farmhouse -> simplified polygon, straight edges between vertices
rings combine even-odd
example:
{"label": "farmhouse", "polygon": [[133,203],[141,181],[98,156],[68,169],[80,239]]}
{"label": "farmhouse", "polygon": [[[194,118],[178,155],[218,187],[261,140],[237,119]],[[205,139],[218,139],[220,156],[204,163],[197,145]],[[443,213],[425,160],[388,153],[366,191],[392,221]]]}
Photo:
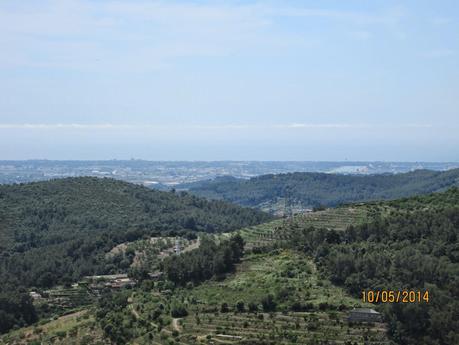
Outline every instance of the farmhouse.
{"label": "farmhouse", "polygon": [[129,286],[131,286],[129,287],[135,286],[135,282],[131,279],[127,277],[125,278],[120,278],[113,280],[110,281],[105,284],[106,287],[117,289],[122,288]]}
{"label": "farmhouse", "polygon": [[351,322],[381,322],[382,320],[382,315],[378,312],[372,309],[368,308],[354,308],[350,313],[348,317],[348,321]]}

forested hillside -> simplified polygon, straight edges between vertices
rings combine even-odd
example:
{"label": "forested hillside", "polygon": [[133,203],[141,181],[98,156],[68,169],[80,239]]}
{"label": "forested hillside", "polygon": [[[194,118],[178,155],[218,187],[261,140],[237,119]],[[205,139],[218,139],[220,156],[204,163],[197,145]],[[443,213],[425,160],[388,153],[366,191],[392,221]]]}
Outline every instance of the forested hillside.
{"label": "forested hillside", "polygon": [[459,272],[459,189],[453,188],[446,192],[377,204],[383,212],[373,220],[367,223],[349,227],[344,231],[339,231],[303,226],[301,222],[291,222],[284,230],[292,246],[314,257],[322,272],[335,284],[345,288],[356,297],[361,296],[363,290],[374,290],[399,291],[406,290],[428,292],[429,296],[428,302],[424,300],[413,303],[388,303],[381,306],[389,324],[389,333],[398,344],[459,344],[459,336],[457,332],[459,321],[457,317],[459,293],[457,288]]}
{"label": "forested hillside", "polygon": [[64,179],[26,184],[0,186],[0,281],[0,333],[17,324],[26,324],[35,320],[30,300],[21,288],[33,286],[49,287],[57,283],[72,282],[85,275],[111,273],[116,267],[108,262],[104,254],[117,244],[138,239],[147,236],[185,234],[197,231],[212,232],[229,231],[269,220],[270,216],[259,211],[247,209],[220,201],[208,201],[185,193],[161,192],[120,181],[85,177]]}
{"label": "forested hillside", "polygon": [[[243,229],[234,234],[199,235],[200,245],[189,251],[166,257],[155,266],[161,274],[155,278],[147,274],[138,277],[135,287],[102,290],[98,302],[89,307],[84,305],[71,315],[53,314],[34,326],[12,331],[0,338],[0,343],[20,345],[41,343],[68,344],[202,344],[222,343],[229,344],[353,344],[446,345],[458,343],[458,303],[457,278],[459,274],[459,188],[452,188],[444,192],[395,200],[355,204],[284,218]],[[0,307],[9,309],[0,313],[0,326],[13,319],[18,325],[31,322],[34,310],[22,294],[22,299],[4,295]],[[422,291],[423,299],[408,302],[396,301],[370,304],[362,300],[363,291]],[[373,308],[384,314],[384,322],[366,323],[348,321],[351,310],[358,307]],[[428,301],[424,298],[428,290]]]}
{"label": "forested hillside", "polygon": [[224,177],[209,181],[200,182],[183,186],[188,189],[194,194],[212,199],[222,199],[246,206],[256,207],[269,210],[276,209],[275,204],[281,204],[281,207],[288,209],[296,205],[306,208],[322,205],[329,206],[335,206],[343,203],[393,199],[440,191],[452,186],[459,185],[459,168],[443,172],[422,170],[401,174],[389,174],[362,176],[342,175],[319,173],[293,173],[274,175],[265,175],[246,180]]}

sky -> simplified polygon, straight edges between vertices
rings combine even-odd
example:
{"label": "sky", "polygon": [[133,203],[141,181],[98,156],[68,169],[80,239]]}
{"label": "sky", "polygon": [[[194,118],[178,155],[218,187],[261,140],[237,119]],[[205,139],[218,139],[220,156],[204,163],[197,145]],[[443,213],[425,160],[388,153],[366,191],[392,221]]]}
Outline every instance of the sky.
{"label": "sky", "polygon": [[331,1],[261,1],[31,0],[12,1],[0,0],[0,159],[108,159],[197,160],[446,161],[459,162],[459,4],[458,0],[444,1],[341,0]]}

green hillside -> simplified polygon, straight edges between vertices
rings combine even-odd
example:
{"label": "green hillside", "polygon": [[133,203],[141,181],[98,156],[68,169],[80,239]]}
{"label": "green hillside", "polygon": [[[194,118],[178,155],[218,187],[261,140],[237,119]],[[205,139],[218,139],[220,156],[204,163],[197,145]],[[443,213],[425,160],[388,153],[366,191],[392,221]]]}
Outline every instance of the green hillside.
{"label": "green hillside", "polygon": [[[70,283],[85,275],[119,272],[119,264],[105,257],[105,253],[117,244],[152,236],[181,234],[190,236],[198,231],[210,233],[228,231],[270,220],[270,216],[264,213],[219,201],[209,201],[184,193],[162,192],[115,180],[84,177],[16,185],[0,185],[0,299],[0,333],[17,323],[24,324],[32,322],[35,318],[28,299],[23,299],[20,294],[20,287],[50,287],[58,283]],[[20,310],[27,311],[28,315],[22,315]]]}
{"label": "green hillside", "polygon": [[362,291],[374,290],[428,292],[429,300],[417,300],[413,302],[380,304],[381,310],[385,313],[389,326],[388,332],[398,344],[459,344],[457,309],[459,311],[459,296],[457,287],[459,275],[459,188],[453,188],[445,192],[387,202],[381,202],[358,206],[368,211],[369,217],[366,222],[356,223],[343,231],[329,230],[327,226],[312,227],[301,217],[297,217],[282,228],[283,242],[287,247],[295,248],[314,258],[321,272],[333,283],[344,288],[354,297],[362,296]]}
{"label": "green hillside", "polygon": [[201,284],[175,287],[164,282],[151,283],[146,282],[139,288],[117,292],[102,297],[96,310],[84,310],[42,324],[36,327],[29,327],[11,332],[0,339],[6,344],[78,344],[82,342],[93,345],[109,344],[162,344],[187,345],[198,344],[271,345],[282,344],[286,345],[301,344],[311,345],[322,344],[357,344],[392,345],[386,333],[387,327],[385,323],[365,324],[353,324],[347,322],[348,311],[355,307],[372,307],[323,279],[312,260],[295,251],[287,249],[260,254],[247,254],[235,271],[220,279],[212,279]]}
{"label": "green hillside", "polygon": [[[0,338],[0,344],[137,344],[205,344],[264,345],[291,344],[320,345],[326,344],[391,345],[442,345],[457,344],[459,340],[457,312],[459,296],[456,289],[459,272],[457,240],[459,236],[459,188],[452,188],[447,191],[397,200],[353,204],[247,226],[234,233],[199,234],[199,245],[192,250],[165,257],[157,266],[153,250],[144,265],[153,265],[164,273],[160,278],[140,277],[135,287],[102,291],[92,306],[82,305],[67,316],[58,313],[34,326],[11,331]],[[370,304],[362,300],[362,290],[429,291],[429,300]],[[374,308],[384,316],[383,322],[357,323],[348,321],[349,314],[354,307]],[[145,248],[145,240],[137,240],[125,247]],[[58,288],[55,293],[68,295],[72,290]],[[245,251],[240,251],[245,240]]]}
{"label": "green hillside", "polygon": [[340,175],[320,173],[293,173],[274,175],[266,175],[244,180],[227,177],[218,178],[214,180],[200,182],[182,186],[194,194],[211,199],[221,199],[246,206],[255,207],[272,212],[286,212],[315,207],[320,205],[335,206],[343,203],[394,199],[440,191],[459,184],[459,168],[443,172],[422,170],[401,174],[389,174],[362,176]]}

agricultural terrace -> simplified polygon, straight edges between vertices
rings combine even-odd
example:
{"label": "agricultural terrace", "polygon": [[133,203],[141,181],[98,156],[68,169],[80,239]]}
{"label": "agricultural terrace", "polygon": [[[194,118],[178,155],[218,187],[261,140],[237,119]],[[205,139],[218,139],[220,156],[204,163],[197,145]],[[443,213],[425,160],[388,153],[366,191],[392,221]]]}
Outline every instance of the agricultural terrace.
{"label": "agricultural terrace", "polygon": [[[159,332],[154,332],[134,340],[136,344],[314,344],[389,344],[384,324],[356,325],[348,324],[346,319],[349,310],[355,307],[369,306],[349,296],[341,289],[334,286],[328,281],[320,277],[313,262],[298,253],[288,250],[278,250],[267,254],[250,255],[238,266],[235,272],[222,281],[209,281],[198,286],[174,290],[174,302],[163,295],[161,303],[166,305],[181,304],[188,315],[173,319],[171,323]],[[159,301],[158,297],[151,293],[146,293],[135,296],[133,304],[140,309],[138,317],[148,320],[151,308],[143,314],[141,305],[148,296]]]}
{"label": "agricultural terrace", "polygon": [[[262,247],[273,243],[273,241],[285,238],[286,234],[284,232],[293,223],[304,228],[310,227],[331,229],[341,231],[345,230],[349,225],[356,225],[365,222],[373,212],[365,206],[355,205],[343,207],[326,209],[321,211],[303,213],[287,218],[279,219],[266,223],[245,228],[238,232],[243,237],[246,242],[246,249],[251,249],[255,247]],[[225,236],[232,235],[227,233]]]}
{"label": "agricultural terrace", "polygon": [[0,344],[17,345],[29,344],[30,345],[82,345],[86,344],[101,345],[108,345],[109,341],[103,337],[103,332],[98,326],[93,316],[87,310],[83,310],[65,315],[49,322],[44,321],[32,326],[11,332],[0,338]]}

